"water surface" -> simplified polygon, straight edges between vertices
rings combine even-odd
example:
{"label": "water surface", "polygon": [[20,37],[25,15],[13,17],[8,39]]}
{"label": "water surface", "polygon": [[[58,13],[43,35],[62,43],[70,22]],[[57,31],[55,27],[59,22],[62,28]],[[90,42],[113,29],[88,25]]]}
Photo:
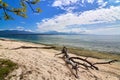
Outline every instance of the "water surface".
{"label": "water surface", "polygon": [[92,50],[105,51],[110,52],[114,52],[118,54],[120,54],[120,35],[3,35],[5,36],[0,36],[1,37],[15,39],[24,41],[28,41],[38,43],[48,44],[64,46],[69,46],[81,48],[81,47],[84,48]]}

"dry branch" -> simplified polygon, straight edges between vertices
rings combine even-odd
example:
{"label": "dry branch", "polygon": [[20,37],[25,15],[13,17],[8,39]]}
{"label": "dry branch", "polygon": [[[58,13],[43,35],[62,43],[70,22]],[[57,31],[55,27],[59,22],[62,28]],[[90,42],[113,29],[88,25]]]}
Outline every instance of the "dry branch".
{"label": "dry branch", "polygon": [[[97,70],[99,70],[99,68],[94,65],[103,64],[108,64],[116,62],[118,60],[113,60],[106,62],[99,62],[93,63],[87,60],[87,58],[83,59],[85,58],[75,57],[70,57],[68,54],[67,48],[66,47],[62,47],[64,48],[60,51],[62,52],[58,54],[55,54],[55,56],[62,54],[63,54],[63,57],[62,57],[66,63],[67,65],[71,65],[72,66],[72,70],[73,68],[76,72],[75,77],[78,78],[78,70],[79,66],[81,66],[88,70],[89,68]],[[76,62],[76,60],[77,60],[77,61]],[[82,62],[81,63],[81,61],[82,61]],[[82,63],[83,62],[85,63]]]}
{"label": "dry branch", "polygon": [[39,47],[27,46],[19,46],[21,47],[14,48],[11,50],[23,49],[52,49],[56,47]]}
{"label": "dry branch", "polygon": [[[86,65],[84,64],[80,64],[78,61],[77,63],[81,65],[82,65],[88,69],[89,68],[99,70],[98,67],[94,66],[91,62],[86,59],[85,59],[78,57],[70,57],[70,61],[72,58],[73,60],[76,59],[83,61],[87,63]],[[88,64],[88,65],[87,66],[87,64]],[[90,65],[90,66],[89,67],[89,65]]]}
{"label": "dry branch", "polygon": [[110,60],[112,61],[104,62],[97,62],[92,65],[103,64],[110,64],[116,62],[118,62],[118,60]]}

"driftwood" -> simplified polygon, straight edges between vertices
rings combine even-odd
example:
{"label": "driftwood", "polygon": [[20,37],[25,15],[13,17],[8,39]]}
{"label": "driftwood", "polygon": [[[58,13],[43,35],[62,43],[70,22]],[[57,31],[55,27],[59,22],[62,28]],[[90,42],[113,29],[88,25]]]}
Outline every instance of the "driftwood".
{"label": "driftwood", "polygon": [[71,65],[73,70],[75,70],[76,73],[74,74],[77,79],[78,77],[78,67],[79,69],[81,65],[83,67],[87,70],[89,70],[89,68],[95,70],[99,70],[99,68],[95,65],[102,64],[110,64],[116,62],[117,62],[117,60],[113,60],[106,62],[99,62],[93,63],[87,60],[87,58],[83,59],[85,58],[75,57],[70,57],[68,54],[67,48],[66,47],[62,47],[64,48],[60,51],[62,52],[58,54],[55,54],[55,56],[62,54],[63,54],[62,58],[63,58],[67,65]]}
{"label": "driftwood", "polygon": [[56,48],[51,46],[52,47],[39,47],[27,46],[19,46],[21,47],[14,48],[11,50],[23,49],[51,49]]}

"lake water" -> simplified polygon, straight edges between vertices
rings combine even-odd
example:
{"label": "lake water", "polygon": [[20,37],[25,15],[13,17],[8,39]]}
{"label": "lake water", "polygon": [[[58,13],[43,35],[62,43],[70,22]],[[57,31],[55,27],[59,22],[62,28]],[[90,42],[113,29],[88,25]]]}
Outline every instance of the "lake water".
{"label": "lake water", "polygon": [[8,38],[20,40],[25,41],[33,42],[37,43],[50,44],[64,46],[62,45],[67,46],[78,47],[78,48],[80,47],[92,50],[105,51],[110,52],[114,52],[118,54],[120,54],[120,35],[108,35],[110,36],[106,35],[3,35],[5,36],[0,36],[0,37],[4,38]]}

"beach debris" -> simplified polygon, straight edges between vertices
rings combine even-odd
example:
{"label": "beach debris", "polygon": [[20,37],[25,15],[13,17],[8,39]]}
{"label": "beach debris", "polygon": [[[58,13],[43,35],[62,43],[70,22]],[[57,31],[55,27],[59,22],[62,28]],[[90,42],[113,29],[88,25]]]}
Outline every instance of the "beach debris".
{"label": "beach debris", "polygon": [[51,46],[46,47],[42,47],[30,46],[19,46],[21,47],[14,48],[11,50],[23,49],[51,49],[56,48]]}
{"label": "beach debris", "polygon": [[83,59],[85,58],[77,57],[71,57],[68,55],[68,51],[66,47],[64,46],[62,50],[61,49],[61,53],[57,54],[55,54],[55,56],[63,54],[62,58],[65,62],[67,65],[67,66],[70,65],[73,67],[71,69],[75,71],[75,73],[73,73],[76,78],[79,78],[78,73],[79,70],[78,69],[82,67],[83,68],[87,70],[91,69],[95,70],[99,70],[99,68],[95,65],[102,64],[109,64],[119,61],[117,60],[112,60],[105,62],[98,62],[94,63],[88,60],[86,59],[88,58]]}

